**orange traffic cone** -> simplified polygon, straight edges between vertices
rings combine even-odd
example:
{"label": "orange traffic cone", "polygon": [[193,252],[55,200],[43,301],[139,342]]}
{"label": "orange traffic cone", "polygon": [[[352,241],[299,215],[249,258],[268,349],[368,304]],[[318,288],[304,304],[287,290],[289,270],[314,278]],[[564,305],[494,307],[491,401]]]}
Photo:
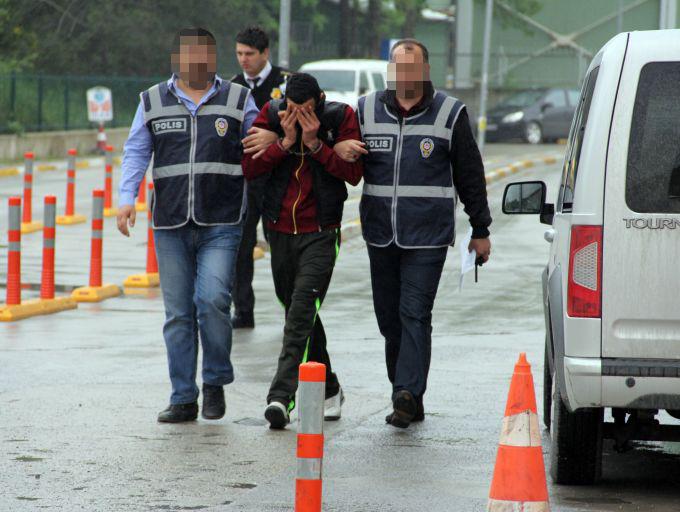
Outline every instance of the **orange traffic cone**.
{"label": "orange traffic cone", "polygon": [[546,512],[550,511],[539,426],[531,367],[527,361],[525,353],[521,353],[515,366],[508,397],[490,493],[487,512]]}

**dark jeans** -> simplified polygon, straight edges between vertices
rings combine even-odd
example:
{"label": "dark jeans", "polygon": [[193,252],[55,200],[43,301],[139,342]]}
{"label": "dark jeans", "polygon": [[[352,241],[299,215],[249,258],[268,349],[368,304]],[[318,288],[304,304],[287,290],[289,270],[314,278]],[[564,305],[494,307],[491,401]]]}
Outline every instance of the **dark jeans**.
{"label": "dark jeans", "polygon": [[294,407],[294,398],[298,384],[298,368],[300,363],[310,361],[326,364],[326,397],[334,396],[340,390],[337,376],[332,372],[330,360],[326,346],[327,342],[325,332],[318,313],[329,286],[340,243],[340,229],[297,235],[287,234],[270,230],[269,235],[272,270],[276,294],[279,300],[285,306],[285,323],[282,350],[279,357],[277,371],[271,385],[267,399],[268,403],[275,400]]}
{"label": "dark jeans", "polygon": [[393,244],[385,248],[368,246],[371,274],[374,307],[380,331],[386,340],[385,348],[388,377],[393,386],[393,394],[401,390],[408,390],[420,401],[426,389],[431,356],[432,310],[448,248],[428,249],[402,249]]}
{"label": "dark jeans", "polygon": [[[248,193],[248,208],[246,218],[243,227],[243,234],[236,261],[233,292],[233,297],[234,309],[237,315],[240,313],[250,314],[254,311],[255,299],[252,283],[254,275],[254,270],[253,251],[257,242],[257,227],[262,213],[255,198],[258,193],[257,189],[249,184]],[[263,221],[263,229],[267,237],[266,227]]]}
{"label": "dark jeans", "polygon": [[241,225],[201,227],[192,223],[176,229],[155,229],[154,234],[161,286],[166,316],[163,332],[166,345],[172,392],[170,401],[173,405],[195,402],[200,391],[196,385],[196,378],[199,332],[203,353],[202,379],[204,383],[211,385],[223,385],[231,383],[234,377],[230,356],[232,340],[232,330],[229,316],[233,267],[241,237]]}

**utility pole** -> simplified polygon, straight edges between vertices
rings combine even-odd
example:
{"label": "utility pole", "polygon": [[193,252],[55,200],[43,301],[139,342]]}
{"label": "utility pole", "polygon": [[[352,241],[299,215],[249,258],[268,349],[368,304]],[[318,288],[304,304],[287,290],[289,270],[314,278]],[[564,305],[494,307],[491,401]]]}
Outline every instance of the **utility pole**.
{"label": "utility pole", "polygon": [[290,68],[290,38],[291,16],[291,4],[292,0],[280,0],[279,40],[278,57],[278,66],[285,68]]}
{"label": "utility pole", "polygon": [[488,75],[491,37],[493,13],[493,0],[486,0],[485,26],[483,52],[482,72],[480,88],[480,107],[478,122],[478,145],[481,153],[483,151],[485,143],[485,136],[487,121],[486,116],[488,89]]}
{"label": "utility pole", "polygon": [[623,8],[624,10],[623,0],[619,0],[618,3],[617,24],[617,34],[623,32]]}

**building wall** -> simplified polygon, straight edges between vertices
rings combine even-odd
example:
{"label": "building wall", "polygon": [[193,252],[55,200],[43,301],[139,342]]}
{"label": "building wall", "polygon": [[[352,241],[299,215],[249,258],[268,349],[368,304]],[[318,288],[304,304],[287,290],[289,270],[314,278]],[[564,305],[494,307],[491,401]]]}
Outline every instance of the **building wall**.
{"label": "building wall", "polygon": [[[658,29],[662,25],[677,27],[677,16],[680,0],[554,0],[544,0],[544,6],[531,18],[546,29],[538,28],[518,19],[499,6],[501,2],[495,1],[490,64],[490,87],[508,89],[550,85],[578,86],[591,58],[619,29],[618,7],[622,4],[624,11],[621,20],[622,31]],[[457,16],[460,20],[472,18],[472,22],[466,25],[458,23],[456,58],[456,87],[461,88],[475,87],[481,72],[485,0],[457,0]],[[578,35],[572,39],[579,49],[562,46],[542,51],[557,39],[574,33]],[[536,52],[541,52],[540,56],[531,56]],[[666,20],[660,19],[663,11]],[[466,66],[466,59],[472,62]],[[469,65],[471,73],[466,70]]]}

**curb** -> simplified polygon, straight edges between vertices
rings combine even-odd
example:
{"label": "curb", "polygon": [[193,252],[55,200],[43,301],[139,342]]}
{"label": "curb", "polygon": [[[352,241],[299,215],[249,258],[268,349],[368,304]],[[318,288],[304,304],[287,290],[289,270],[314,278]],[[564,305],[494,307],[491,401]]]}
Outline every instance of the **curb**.
{"label": "curb", "polygon": [[492,183],[500,180],[518,172],[521,170],[544,164],[548,165],[551,164],[555,164],[558,160],[559,155],[551,155],[534,159],[521,160],[493,170],[485,174],[487,183]]}
{"label": "curb", "polygon": [[13,176],[20,174],[20,170],[18,168],[12,167],[14,168],[4,168],[0,169],[0,177]]}

